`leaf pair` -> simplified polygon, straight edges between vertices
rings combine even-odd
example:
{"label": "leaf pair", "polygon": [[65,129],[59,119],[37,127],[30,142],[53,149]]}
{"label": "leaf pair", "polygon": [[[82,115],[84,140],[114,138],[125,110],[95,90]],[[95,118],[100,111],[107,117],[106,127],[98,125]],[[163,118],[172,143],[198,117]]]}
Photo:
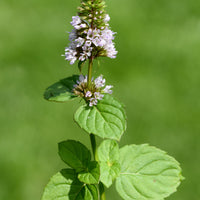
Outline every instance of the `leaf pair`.
{"label": "leaf pair", "polygon": [[86,184],[98,184],[100,180],[102,183],[108,187],[112,185],[112,181],[118,176],[120,172],[119,155],[119,148],[117,142],[113,140],[106,140],[102,142],[97,151],[97,156],[98,162],[94,161],[91,161],[91,154],[90,152],[84,145],[77,141],[72,140],[69,140],[59,143],[58,148],[59,146],[59,154],[62,160],[69,166],[75,170],[77,174],[77,178],[82,182]]}
{"label": "leaf pair", "polygon": [[[69,140],[59,143],[59,154],[62,160],[69,166],[74,169],[65,169],[53,176],[50,181],[46,187],[43,195],[42,200],[56,200],[62,197],[63,199],[70,200],[98,200],[98,195],[97,188],[95,184],[98,184],[100,180],[108,187],[112,184],[112,180],[116,178],[120,171],[119,163],[115,163],[119,156],[119,152],[118,145],[115,141],[111,140],[107,140],[102,143],[98,149],[98,155],[99,163],[95,161],[91,161],[91,154],[89,150],[85,146],[79,142],[72,140]],[[100,175],[100,170],[101,172],[101,178]]]}
{"label": "leaf pair", "polygon": [[98,200],[98,190],[95,184],[99,184],[100,172],[100,168],[98,162],[94,161],[91,161],[91,156],[90,152],[84,145],[79,142],[72,140],[68,140],[58,144],[59,150],[59,154],[62,160],[73,169],[64,169],[60,172],[53,176],[47,185],[43,194],[42,200],[56,200],[60,199],[67,200]]}
{"label": "leaf pair", "polygon": [[[110,95],[106,94],[102,100],[100,100],[96,106],[90,107],[86,105],[81,106],[75,113],[74,118],[78,125],[83,129],[90,134],[96,135],[102,138],[106,138],[110,139],[119,140],[125,131],[126,129],[126,117],[123,105]],[[44,97],[46,100],[60,102],[65,102],[74,99],[76,96],[72,93],[73,86],[79,78],[78,74],[71,77],[65,78],[49,87],[44,93]]]}
{"label": "leaf pair", "polygon": [[98,154],[100,162],[101,174],[101,180],[106,186],[110,186],[116,177],[116,189],[120,196],[125,200],[132,200],[136,199],[145,200],[162,200],[167,197],[171,194],[175,192],[180,183],[183,178],[181,174],[181,169],[179,164],[174,158],[167,155],[166,152],[160,150],[154,147],[152,147],[146,144],[140,145],[128,145],[120,149],[115,141],[105,140],[100,146],[98,150]]}
{"label": "leaf pair", "polygon": [[59,143],[59,154],[64,162],[74,169],[65,169],[53,176],[47,186],[46,186],[42,200],[56,200],[60,199],[69,200],[98,200],[98,192],[95,183],[101,182],[107,187],[111,186],[114,180],[116,179],[116,189],[120,196],[125,200],[132,200],[136,199],[145,200],[162,200],[175,192],[180,183],[183,178],[181,174],[181,169],[179,163],[165,152],[146,144],[140,145],[128,145],[119,149],[117,142],[113,140],[106,140],[102,142],[97,151],[97,155],[99,163],[90,160],[91,156],[89,151],[85,146],[78,142],[71,140]]}

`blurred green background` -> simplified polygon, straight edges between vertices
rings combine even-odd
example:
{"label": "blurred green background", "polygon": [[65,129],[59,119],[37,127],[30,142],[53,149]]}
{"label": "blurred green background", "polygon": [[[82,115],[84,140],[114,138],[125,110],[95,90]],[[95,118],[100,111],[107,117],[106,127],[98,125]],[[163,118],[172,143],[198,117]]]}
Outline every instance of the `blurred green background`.
{"label": "blurred green background", "polygon": [[[135,143],[137,144],[146,143],[156,146],[166,151],[180,162],[186,179],[178,189],[176,193],[167,199],[172,200],[200,200],[200,169],[199,171],[200,159],[200,75],[200,0],[107,0],[107,10],[111,17],[111,28],[118,33],[115,41],[119,53],[116,60],[102,59],[101,66],[95,65],[95,75],[103,73],[107,79],[108,83],[114,85],[114,95],[125,104],[128,118],[128,128],[121,141],[120,145]],[[46,87],[60,79],[69,76],[73,73],[77,73],[77,67],[69,65],[61,55],[68,43],[68,36],[66,31],[71,31],[72,27],[70,26],[71,16],[75,15],[79,0],[61,0],[57,1],[47,0],[0,0],[0,7],[0,200],[35,200],[40,199],[44,186],[52,175],[65,166],[57,154],[57,143],[68,138],[79,140],[89,147],[89,136],[73,122],[73,114],[77,108],[79,101],[62,104],[53,103],[43,100],[43,92]],[[107,200],[120,200],[113,186],[107,193]]]}

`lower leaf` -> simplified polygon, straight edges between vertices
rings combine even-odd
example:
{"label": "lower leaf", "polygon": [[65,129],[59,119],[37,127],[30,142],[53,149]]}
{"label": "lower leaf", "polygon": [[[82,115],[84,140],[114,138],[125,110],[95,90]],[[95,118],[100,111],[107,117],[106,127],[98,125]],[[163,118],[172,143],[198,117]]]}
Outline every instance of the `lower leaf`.
{"label": "lower leaf", "polygon": [[119,162],[118,163],[119,157],[119,148],[117,142],[113,140],[104,140],[99,147],[97,151],[97,154],[100,165],[100,180],[106,187],[110,187],[111,186],[113,182],[120,173],[120,169],[121,169]]}
{"label": "lower leaf", "polygon": [[74,170],[70,169],[63,169],[52,177],[47,185],[44,190],[43,196],[42,196],[41,200],[98,200],[98,191],[96,186],[94,185],[87,185],[83,183],[82,183],[77,179],[77,175]]}
{"label": "lower leaf", "polygon": [[120,155],[121,173],[116,182],[116,188],[121,197],[125,200],[133,200],[137,199],[142,200],[162,200],[167,197],[171,194],[175,192],[180,183],[183,178],[181,175],[181,169],[179,164],[174,158],[167,155],[166,152],[160,150],[154,147],[147,145],[129,145],[131,146],[126,146],[120,149]]}
{"label": "lower leaf", "polygon": [[120,171],[120,164],[116,162],[111,165],[110,165],[107,163],[101,163],[101,168],[100,166],[101,173],[100,181],[101,179],[101,181],[107,188],[111,186],[116,177],[119,175]]}
{"label": "lower leaf", "polygon": [[81,143],[77,141],[72,140],[68,140],[66,141],[61,142],[58,144],[59,154],[60,156],[63,161],[78,172],[83,170],[86,169],[91,159],[91,155],[89,150]]}
{"label": "lower leaf", "polygon": [[99,162],[93,161],[89,163],[86,171],[82,172],[78,174],[78,179],[82,182],[88,184],[97,184],[99,183],[100,173],[100,168],[98,163]]}

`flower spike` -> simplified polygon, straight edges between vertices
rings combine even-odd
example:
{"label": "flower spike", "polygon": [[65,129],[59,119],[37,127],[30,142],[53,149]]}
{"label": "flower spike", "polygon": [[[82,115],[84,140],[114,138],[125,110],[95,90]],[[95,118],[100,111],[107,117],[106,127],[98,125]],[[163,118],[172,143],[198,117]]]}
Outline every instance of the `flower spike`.
{"label": "flower spike", "polygon": [[78,15],[72,17],[71,25],[74,26],[72,30],[69,34],[70,45],[65,50],[65,56],[64,54],[66,60],[70,61],[70,64],[74,64],[78,60],[83,62],[92,57],[93,59],[99,57],[105,57],[116,58],[117,52],[113,41],[115,37],[114,38],[115,33],[111,30],[109,26],[110,17],[104,10],[105,6],[105,2],[102,0],[82,0],[81,5],[78,9]]}

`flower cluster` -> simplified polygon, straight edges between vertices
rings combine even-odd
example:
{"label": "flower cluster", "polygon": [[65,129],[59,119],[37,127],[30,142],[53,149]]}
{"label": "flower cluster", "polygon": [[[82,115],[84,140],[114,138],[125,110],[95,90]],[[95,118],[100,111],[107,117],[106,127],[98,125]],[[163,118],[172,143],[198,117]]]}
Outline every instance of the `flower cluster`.
{"label": "flower cluster", "polygon": [[114,86],[110,85],[105,85],[105,81],[106,82],[102,75],[98,77],[94,80],[92,79],[91,85],[90,89],[88,89],[87,80],[87,76],[80,75],[76,85],[74,85],[73,92],[75,95],[83,98],[88,102],[90,107],[97,105],[98,101],[102,99],[103,98],[105,93],[112,94],[112,90],[110,89]]}
{"label": "flower cluster", "polygon": [[[87,3],[82,2],[82,7],[79,8],[80,11],[77,16],[73,16],[71,24],[73,27],[72,31],[69,34],[70,45],[65,50],[65,56],[64,54],[66,60],[70,61],[70,64],[74,64],[76,60],[82,61],[86,61],[90,57],[94,58],[102,56],[106,57],[115,58],[117,53],[113,42],[115,33],[110,30],[108,22],[109,22],[110,18],[108,14],[106,14],[104,10],[98,4],[95,6],[94,2],[86,4]],[[89,6],[92,6],[92,9],[87,10]]]}

